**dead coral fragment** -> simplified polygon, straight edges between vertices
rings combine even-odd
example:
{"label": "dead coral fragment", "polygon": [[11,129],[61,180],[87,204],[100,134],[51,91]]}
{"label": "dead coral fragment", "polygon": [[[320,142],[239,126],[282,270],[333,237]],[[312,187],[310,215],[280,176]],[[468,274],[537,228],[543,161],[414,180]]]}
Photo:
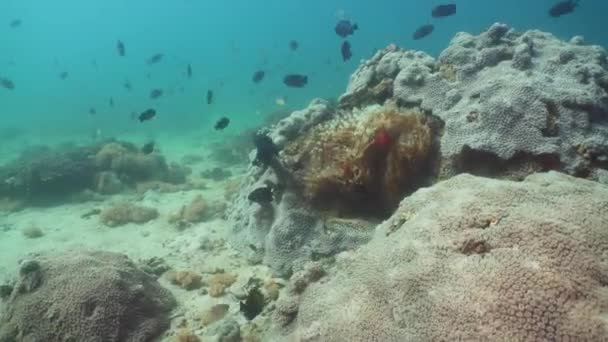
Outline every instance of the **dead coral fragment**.
{"label": "dead coral fragment", "polygon": [[167,273],[167,278],[172,284],[177,285],[187,290],[192,290],[200,288],[203,285],[202,280],[202,276],[196,273],[189,271],[172,271]]}
{"label": "dead coral fragment", "polygon": [[178,342],[201,342],[201,339],[197,336],[190,330],[188,329],[183,328],[179,330],[175,336],[175,341]]}
{"label": "dead coral fragment", "polygon": [[42,237],[44,234],[42,230],[37,226],[33,225],[27,227],[22,230],[22,233],[26,238],[33,239]]}
{"label": "dead coral fragment", "polygon": [[226,289],[232,285],[237,279],[237,277],[229,273],[220,273],[213,275],[209,282],[209,295],[212,297],[220,297],[224,295]]}
{"label": "dead coral fragment", "polygon": [[305,198],[318,207],[360,212],[364,210],[369,214],[382,214],[392,211],[404,195],[420,186],[428,178],[435,145],[434,132],[429,117],[417,112],[406,112],[392,106],[371,106],[362,111],[342,113],[332,120],[316,127],[287,146],[284,152],[296,164],[302,166],[295,174],[296,178],[301,184]]}
{"label": "dead coral fragment", "polygon": [[115,205],[102,211],[100,215],[100,221],[105,225],[109,227],[115,227],[131,223],[136,223],[141,224],[156,219],[159,214],[156,209],[147,207],[139,206],[126,202],[115,204]]}

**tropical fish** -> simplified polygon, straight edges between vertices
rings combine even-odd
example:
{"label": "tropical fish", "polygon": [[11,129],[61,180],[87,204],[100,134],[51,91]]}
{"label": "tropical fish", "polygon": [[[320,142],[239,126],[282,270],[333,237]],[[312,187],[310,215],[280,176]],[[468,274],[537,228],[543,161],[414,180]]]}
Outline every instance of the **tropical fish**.
{"label": "tropical fish", "polygon": [[59,76],[60,79],[63,80],[67,79],[67,78],[69,75],[70,74],[66,71],[64,71],[60,73]]}
{"label": "tropical fish", "polygon": [[215,130],[222,130],[226,128],[229,124],[230,123],[230,119],[226,117],[222,117],[216,122],[215,127],[214,125]]}
{"label": "tropical fish", "polygon": [[456,14],[456,4],[445,4],[443,5],[439,5],[433,8],[432,11],[432,17],[437,18],[450,16]]}
{"label": "tropical fish", "polygon": [[0,77],[0,86],[7,89],[11,90],[15,89],[15,85],[13,81],[7,78]]}
{"label": "tropical fish", "polygon": [[255,202],[261,205],[264,205],[272,202],[273,200],[273,192],[271,187],[270,186],[266,186],[264,187],[260,187],[255,189],[249,193],[248,198],[249,201]]}
{"label": "tropical fish", "polygon": [[357,24],[353,24],[348,20],[341,20],[336,24],[335,29],[336,34],[343,38],[345,38],[350,35],[354,34],[354,31],[358,29],[358,25]]}
{"label": "tropical fish", "polygon": [[298,49],[299,45],[299,44],[296,40],[292,40],[289,42],[289,46],[290,50],[294,51]]}
{"label": "tropical fish", "polygon": [[351,46],[349,42],[348,41],[344,41],[341,47],[341,53],[343,61],[345,61],[349,60],[352,56]]}
{"label": "tropical fish", "polygon": [[192,74],[192,69],[191,64],[188,64],[186,74],[188,78],[192,78],[193,72]]}
{"label": "tropical fish", "polygon": [[270,164],[274,158],[278,155],[279,149],[273,141],[268,135],[264,134],[256,134],[253,139],[254,145],[256,148],[256,157],[253,164],[259,165],[266,166]]}
{"label": "tropical fish", "polygon": [[89,114],[92,115],[98,114],[97,113],[97,112],[95,108],[93,107],[92,106],[89,110]]}
{"label": "tropical fish", "polygon": [[554,17],[556,18],[573,12],[578,5],[579,1],[580,0],[566,0],[557,3],[549,9],[549,16]]}
{"label": "tropical fish", "polygon": [[254,83],[259,83],[263,80],[265,76],[265,72],[261,70],[257,70],[253,75],[252,80]]}
{"label": "tropical fish", "polygon": [[129,91],[132,90],[132,86],[130,81],[129,80],[125,80],[124,84],[123,82],[123,87]]}
{"label": "tropical fish", "polygon": [[150,65],[155,64],[161,61],[162,60],[164,55],[162,53],[158,53],[148,58],[146,62]]}
{"label": "tropical fish", "polygon": [[12,20],[9,24],[9,27],[12,28],[16,28],[20,26],[21,26],[22,22],[20,19],[16,19]]}
{"label": "tropical fish", "polygon": [[434,26],[431,24],[428,24],[420,26],[415,32],[414,31],[413,36],[412,36],[414,40],[418,40],[424,38],[429,35],[434,31]]}
{"label": "tropical fish", "polygon": [[296,74],[289,74],[284,77],[283,82],[286,85],[290,87],[298,88],[302,88],[303,87],[307,84],[308,78],[306,75]]}
{"label": "tropical fish", "polygon": [[109,103],[110,107],[114,107],[114,101],[112,97],[109,98]]}
{"label": "tropical fish", "polygon": [[153,152],[154,151],[155,143],[152,141],[143,145],[143,146],[141,149],[141,151],[142,153],[147,155]]}
{"label": "tropical fish", "polygon": [[208,90],[206,94],[206,101],[208,105],[212,104],[213,100],[213,92],[212,90]]}
{"label": "tropical fish", "polygon": [[284,106],[286,103],[286,101],[284,97],[279,97],[275,99],[275,104],[279,106]]}
{"label": "tropical fish", "polygon": [[156,111],[153,109],[148,109],[140,114],[138,117],[139,121],[142,122],[152,119],[156,115]]}
{"label": "tropical fish", "polygon": [[150,92],[149,97],[152,99],[156,99],[162,96],[163,94],[163,90],[159,89],[152,89]]}
{"label": "tropical fish", "polygon": [[120,40],[118,40],[116,45],[117,51],[119,56],[124,57],[125,55],[125,48],[124,43]]}

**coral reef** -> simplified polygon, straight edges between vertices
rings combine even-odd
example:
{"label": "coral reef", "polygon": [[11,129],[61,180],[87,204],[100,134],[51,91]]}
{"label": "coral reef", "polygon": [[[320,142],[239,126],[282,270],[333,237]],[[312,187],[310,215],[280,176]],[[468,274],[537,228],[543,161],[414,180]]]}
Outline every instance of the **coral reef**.
{"label": "coral reef", "polygon": [[28,204],[45,204],[60,200],[72,199],[72,195],[89,190],[102,194],[115,194],[129,187],[134,187],[140,182],[155,181],[178,185],[185,183],[190,170],[175,163],[167,164],[162,156],[154,153],[146,155],[131,143],[112,141],[80,147],[68,145],[52,149],[46,147],[23,151],[22,155],[14,161],[0,168],[0,193],[10,201],[22,201]]}
{"label": "coral reef", "polygon": [[138,269],[126,256],[114,253],[94,251],[67,251],[60,253],[49,253],[33,256],[21,264],[20,277],[5,305],[0,320],[0,341],[146,341],[153,340],[169,327],[169,313],[176,304],[171,294],[160,286],[155,279]]}
{"label": "coral reef", "polygon": [[309,341],[425,341],[458,340],[476,341],[491,340],[574,340],[599,341],[608,339],[605,317],[608,312],[608,294],[605,289],[608,278],[608,265],[603,261],[608,245],[608,187],[556,172],[533,174],[521,182],[488,179],[464,174],[419,191],[404,200],[393,216],[378,227],[378,232],[370,242],[356,251],[338,254],[336,267],[321,281],[294,276],[286,293],[279,299],[275,316],[276,328],[285,334],[276,339],[283,341],[295,337]]}
{"label": "coral reef", "polygon": [[371,59],[363,63],[352,76],[346,92],[341,99],[341,108],[350,108],[383,101],[370,101],[367,94],[383,80],[392,80],[393,96],[382,99],[393,101],[406,108],[413,108],[438,117],[446,124],[441,138],[442,178],[461,172],[520,178],[532,172],[553,169],[584,177],[594,177],[596,169],[608,169],[608,113],[608,63],[606,51],[602,47],[585,45],[579,38],[566,43],[549,34],[533,30],[522,33],[516,32],[503,24],[496,24],[478,36],[460,32],[436,60],[422,52],[406,51],[393,46],[380,51]]}
{"label": "coral reef", "polygon": [[109,227],[115,227],[131,223],[141,224],[156,219],[159,214],[156,209],[137,205],[127,202],[120,202],[122,203],[117,203],[110,207],[103,210],[99,216],[101,223]]}

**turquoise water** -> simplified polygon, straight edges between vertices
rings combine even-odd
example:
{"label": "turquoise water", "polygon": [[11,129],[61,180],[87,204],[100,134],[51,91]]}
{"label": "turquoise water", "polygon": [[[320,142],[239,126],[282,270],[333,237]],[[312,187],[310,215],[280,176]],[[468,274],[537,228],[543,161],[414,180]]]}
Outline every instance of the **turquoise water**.
{"label": "turquoise water", "polygon": [[[279,109],[275,102],[277,98],[285,98],[287,108],[299,108],[315,97],[336,98],[343,90],[350,74],[362,59],[370,57],[375,50],[393,42],[402,47],[438,54],[458,31],[479,32],[496,21],[505,22],[521,31],[533,28],[551,32],[564,38],[582,34],[590,43],[607,45],[603,13],[608,13],[608,2],[597,0],[583,1],[575,13],[558,19],[551,18],[545,13],[554,1],[488,1],[480,0],[458,1],[458,15],[438,20],[430,19],[430,9],[440,1],[382,1],[372,4],[367,1],[263,1],[237,0],[228,2],[184,0],[174,1],[41,1],[4,0],[0,5],[0,39],[3,53],[0,58],[0,74],[15,81],[15,91],[0,89],[1,125],[19,127],[36,136],[90,136],[99,129],[108,135],[129,132],[172,132],[179,135],[189,130],[207,130],[221,115],[232,118],[231,130],[259,123],[265,115]],[[349,18],[361,27],[349,40],[353,47],[353,59],[342,62],[339,49],[342,40],[332,30],[338,18]],[[291,72],[308,74],[308,87],[301,89],[289,89],[281,82],[283,75]],[[142,125],[130,120],[131,112],[140,112],[150,107],[158,109],[158,117]],[[435,32],[425,40],[413,41],[410,34],[424,23],[435,23]],[[266,70],[266,77],[258,86],[251,81],[252,74],[259,69]],[[164,53],[164,59],[156,65],[148,65],[144,62],[155,53]],[[152,88],[162,88],[165,94],[159,99],[151,101],[147,96]],[[118,38],[126,45],[126,57],[119,57],[115,48]],[[204,99],[207,88],[215,92],[214,104],[208,106]],[[290,40],[298,40],[300,48],[292,52],[288,46]],[[22,25],[11,30],[9,21],[20,18]],[[187,79],[185,73],[189,62],[193,67],[193,78]],[[122,85],[127,79],[132,83],[133,89],[130,93]],[[67,79],[60,81],[59,74],[65,70],[69,73]],[[91,107],[96,109],[97,115],[88,115]],[[108,105],[111,97],[116,107]]]}

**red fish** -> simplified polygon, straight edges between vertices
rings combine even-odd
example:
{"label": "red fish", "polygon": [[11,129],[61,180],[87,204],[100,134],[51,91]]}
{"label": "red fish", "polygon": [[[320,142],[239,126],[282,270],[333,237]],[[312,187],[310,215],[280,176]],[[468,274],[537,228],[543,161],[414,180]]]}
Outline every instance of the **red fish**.
{"label": "red fish", "polygon": [[376,131],[376,132],[374,140],[374,144],[383,150],[388,150],[391,146],[393,142],[393,139],[385,128],[381,128]]}

